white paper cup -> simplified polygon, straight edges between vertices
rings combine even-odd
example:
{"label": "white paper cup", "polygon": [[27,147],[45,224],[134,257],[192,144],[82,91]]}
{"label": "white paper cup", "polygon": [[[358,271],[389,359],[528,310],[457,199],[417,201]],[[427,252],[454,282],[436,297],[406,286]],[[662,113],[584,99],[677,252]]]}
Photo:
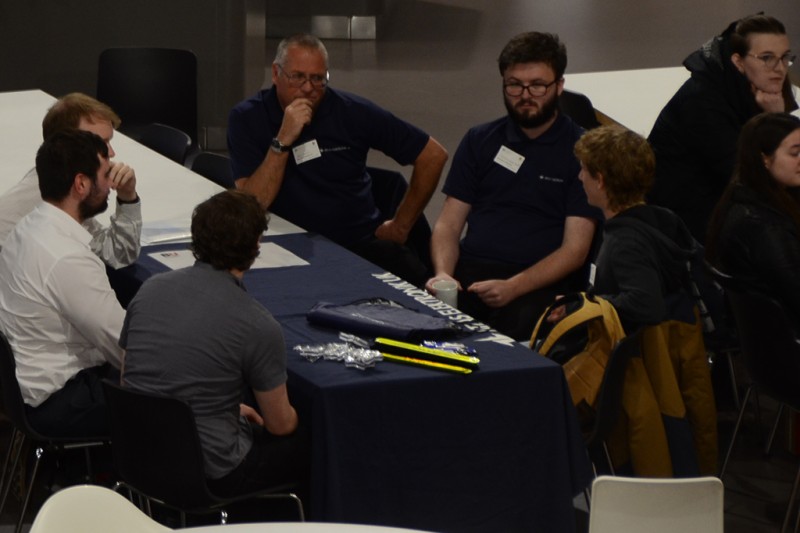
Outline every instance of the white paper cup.
{"label": "white paper cup", "polygon": [[455,308],[457,307],[457,299],[458,291],[456,282],[451,280],[438,280],[431,285],[435,292],[436,297],[443,302]]}

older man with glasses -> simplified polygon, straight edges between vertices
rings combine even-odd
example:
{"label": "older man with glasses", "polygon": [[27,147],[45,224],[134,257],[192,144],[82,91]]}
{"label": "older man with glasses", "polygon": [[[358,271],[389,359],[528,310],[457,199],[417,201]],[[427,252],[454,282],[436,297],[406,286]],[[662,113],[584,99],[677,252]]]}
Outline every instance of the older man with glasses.
{"label": "older man with glasses", "polygon": [[459,308],[511,337],[522,340],[530,337],[536,319],[557,294],[586,286],[586,279],[569,275],[581,271],[589,253],[599,212],[589,206],[578,178],[580,167],[572,149],[584,130],[559,111],[558,100],[564,85],[563,76],[567,61],[566,50],[556,35],[532,32],[516,36],[505,46],[499,58],[503,95],[508,115],[469,130],[457,150],[443,190],[447,197],[433,231],[431,251],[435,275],[425,286],[435,294],[434,282],[441,280],[455,280],[459,285]]}
{"label": "older man with glasses", "polygon": [[[420,287],[429,274],[420,259],[405,245],[410,231],[436,189],[447,155],[443,147],[429,135],[364,98],[329,87],[328,56],[324,43],[312,35],[299,34],[280,41],[272,67],[273,86],[238,104],[230,113],[228,128],[228,144],[238,188],[255,195],[263,207],[308,230],[320,233]],[[367,153],[372,149],[380,150],[402,165],[414,165],[407,192],[392,217],[386,220],[381,215],[372,196],[372,179],[366,169]]]}

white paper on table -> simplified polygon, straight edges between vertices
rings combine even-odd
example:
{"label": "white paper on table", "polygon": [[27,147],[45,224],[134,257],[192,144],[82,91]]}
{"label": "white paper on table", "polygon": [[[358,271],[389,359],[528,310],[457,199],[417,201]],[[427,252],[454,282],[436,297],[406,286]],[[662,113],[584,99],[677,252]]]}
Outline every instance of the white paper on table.
{"label": "white paper on table", "polygon": [[[299,266],[308,265],[309,263],[287,250],[274,243],[261,243],[261,249],[260,254],[256,259],[251,269],[275,268],[293,266]],[[193,265],[195,261],[194,257],[191,251],[187,249],[177,250],[166,250],[147,254],[151,257],[173,270],[188,267]]]}
{"label": "white paper on table", "polygon": [[188,218],[181,218],[172,220],[152,222],[143,225],[141,236],[141,241],[143,245],[148,245],[175,242],[187,242],[191,240],[190,226],[191,222]]}

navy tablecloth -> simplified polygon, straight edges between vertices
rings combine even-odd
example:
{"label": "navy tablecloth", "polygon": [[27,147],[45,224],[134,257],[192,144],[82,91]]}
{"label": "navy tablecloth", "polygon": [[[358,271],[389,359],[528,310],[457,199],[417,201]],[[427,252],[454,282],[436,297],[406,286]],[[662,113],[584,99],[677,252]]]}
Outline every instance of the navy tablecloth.
{"label": "navy tablecloth", "polygon": [[[377,524],[440,531],[574,531],[573,499],[591,480],[591,471],[561,367],[445,306],[437,300],[314,233],[266,238],[311,263],[307,266],[252,270],[245,275],[245,287],[282,323],[287,345],[290,395],[302,418],[311,420],[313,445],[311,518],[315,520]],[[443,313],[477,331],[463,341],[479,350],[480,368],[468,377],[384,362],[363,372],[332,361],[308,362],[292,348],[299,344],[315,344],[336,340],[338,332],[309,325],[304,315],[316,301],[344,303],[369,297],[384,297],[431,314]],[[146,247],[135,274],[165,271],[165,267],[145,254],[155,250],[175,249],[185,245]]]}

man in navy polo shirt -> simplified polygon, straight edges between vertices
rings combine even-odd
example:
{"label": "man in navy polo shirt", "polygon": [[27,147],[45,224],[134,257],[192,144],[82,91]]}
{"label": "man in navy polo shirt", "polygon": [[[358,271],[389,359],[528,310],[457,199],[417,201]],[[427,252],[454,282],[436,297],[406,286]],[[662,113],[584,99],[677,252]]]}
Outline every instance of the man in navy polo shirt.
{"label": "man in navy polo shirt", "polygon": [[[573,153],[574,144],[584,131],[570,119],[558,111],[558,98],[563,89],[563,75],[567,62],[566,49],[555,35],[533,32],[516,36],[505,46],[499,58],[507,116],[469,130],[457,150],[443,190],[447,197],[433,231],[431,250],[435,275],[425,286],[434,294],[433,283],[438,280],[454,278],[459,284],[458,308],[517,340],[529,338],[538,317],[556,295],[585,286],[587,280],[570,280],[570,274],[579,271],[586,261],[600,213],[588,205],[578,175],[580,167]],[[466,223],[468,230],[460,241]]]}
{"label": "man in navy polo shirt", "polygon": [[[238,188],[255,195],[263,207],[308,230],[317,232],[421,287],[429,276],[419,259],[404,245],[411,230],[436,188],[448,154],[437,141],[422,131],[363,98],[328,87],[328,55],[323,43],[313,35],[301,34],[284,39],[279,45],[272,67],[273,86],[238,104],[230,113],[228,127],[228,144]],[[384,221],[372,197],[371,178],[365,168],[369,149],[379,149],[402,165],[414,164],[407,192],[391,219]]]}

